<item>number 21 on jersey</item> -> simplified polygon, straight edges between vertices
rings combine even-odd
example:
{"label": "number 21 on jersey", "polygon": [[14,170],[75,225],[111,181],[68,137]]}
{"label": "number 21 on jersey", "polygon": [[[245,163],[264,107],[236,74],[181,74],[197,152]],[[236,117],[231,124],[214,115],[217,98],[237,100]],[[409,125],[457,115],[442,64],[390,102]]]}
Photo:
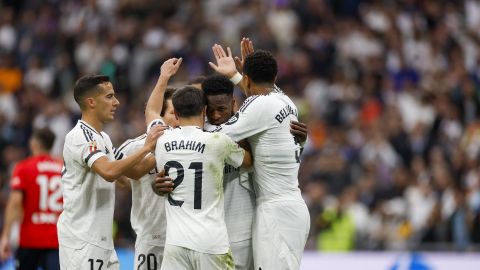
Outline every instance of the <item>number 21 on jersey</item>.
{"label": "number 21 on jersey", "polygon": [[[191,162],[187,169],[194,170],[194,209],[201,209],[202,189],[202,180],[203,162]],[[173,190],[182,183],[184,179],[185,173],[184,168],[180,162],[174,161],[167,161],[164,167],[165,175],[168,175],[170,169],[172,168],[176,169],[177,175],[175,179],[173,179]],[[174,200],[169,193],[168,198],[170,205],[175,206],[182,206],[185,201]]]}

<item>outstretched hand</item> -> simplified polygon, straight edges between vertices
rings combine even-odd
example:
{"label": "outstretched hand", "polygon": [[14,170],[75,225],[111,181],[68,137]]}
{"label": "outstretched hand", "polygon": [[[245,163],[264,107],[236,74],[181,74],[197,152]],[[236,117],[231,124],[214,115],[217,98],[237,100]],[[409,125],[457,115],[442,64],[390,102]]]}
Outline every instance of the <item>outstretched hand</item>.
{"label": "outstretched hand", "polygon": [[232,53],[230,47],[227,47],[227,54],[221,45],[215,44],[212,48],[216,61],[216,64],[209,62],[209,64],[216,72],[229,78],[230,78],[236,74],[237,72],[235,61],[232,56]]}
{"label": "outstretched hand", "polygon": [[236,65],[237,69],[241,72],[243,72],[243,68],[245,61],[246,58],[254,52],[253,42],[248,38],[243,37],[240,43],[241,51],[241,58],[237,57],[234,58]]}
{"label": "outstretched hand", "polygon": [[164,130],[168,129],[168,126],[154,125],[150,130],[147,135],[144,145],[150,152],[153,152],[154,151],[156,146],[157,140],[164,132]]}
{"label": "outstretched hand", "polygon": [[162,64],[160,76],[165,76],[170,77],[176,74],[181,64],[183,59],[181,58],[170,58]]}

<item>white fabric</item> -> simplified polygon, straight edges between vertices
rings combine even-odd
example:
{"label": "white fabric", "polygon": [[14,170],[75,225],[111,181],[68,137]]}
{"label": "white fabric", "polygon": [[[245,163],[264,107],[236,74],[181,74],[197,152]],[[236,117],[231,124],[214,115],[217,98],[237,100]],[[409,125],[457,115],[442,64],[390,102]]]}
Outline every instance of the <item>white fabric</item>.
{"label": "white fabric", "polygon": [[297,120],[297,108],[291,100],[277,88],[269,94],[258,96],[252,96],[246,99],[239,111],[226,123],[220,126],[219,131],[229,136],[235,141],[247,139],[250,144],[254,158],[254,171],[255,179],[254,184],[257,200],[261,199],[265,200],[283,198],[293,198],[303,201],[298,184],[298,175],[300,151],[300,143],[296,143],[294,137],[290,132],[290,121]]}
{"label": "white fabric", "polygon": [[59,248],[60,268],[63,270],[77,270],[92,269],[92,262],[93,264],[93,269],[105,269],[116,270],[120,269],[120,264],[118,258],[114,249],[104,249],[95,245],[89,244],[85,242],[78,248],[72,248],[60,245]]}
{"label": "white fabric", "polygon": [[250,270],[254,269],[253,257],[252,240],[253,239],[247,239],[247,240],[235,242],[231,242],[230,245],[236,270]]}
{"label": "white fabric", "polygon": [[235,269],[231,252],[228,252],[224,254],[211,254],[203,253],[182,247],[167,244],[165,248],[165,256],[162,265],[161,270],[189,270],[193,269],[198,270],[208,270],[217,269],[228,270]]}
{"label": "white fabric", "polygon": [[[165,197],[159,196],[154,193],[151,186],[151,182],[155,180],[156,172],[156,168],[139,179],[138,181],[134,180],[131,181],[132,195],[131,222],[132,227],[136,233],[136,248],[139,243],[147,243],[154,246],[158,246],[163,248],[165,244],[166,230]],[[143,146],[145,142],[146,134],[144,134],[134,139],[128,140],[118,148],[118,149],[127,155],[131,155]]]}
{"label": "white fabric", "polygon": [[257,210],[254,225],[253,243],[254,269],[294,270],[300,268],[300,264],[309,231],[310,223],[310,217],[306,204],[298,201],[287,201],[277,201],[263,202],[257,205]]}
{"label": "white fabric", "polygon": [[58,229],[59,243],[67,247],[78,249],[85,242],[96,245],[105,249],[113,249],[112,229],[115,194],[115,184],[105,180],[91,169],[92,165],[98,158],[106,156],[110,160],[119,159],[123,157],[122,153],[113,148],[112,143],[108,135],[104,132],[98,133],[90,126],[82,121],[78,121],[77,125],[66,135],[63,153],[64,167],[62,177],[64,210],[59,218]]}
{"label": "white fabric", "polygon": [[164,250],[164,246],[151,245],[146,243],[139,242],[137,237],[135,249],[134,266],[134,270],[141,270],[160,269],[163,259]]}
{"label": "white fabric", "polygon": [[[225,218],[230,244],[231,245],[235,242],[251,239],[252,235],[252,228],[255,204],[255,195],[253,191],[252,182],[253,175],[244,169],[240,168],[236,168],[225,163],[224,172],[224,198]],[[204,127],[204,130],[209,131],[215,130],[219,126],[212,125],[207,122]],[[232,250],[234,257],[236,257],[235,250]]]}
{"label": "white fabric", "polygon": [[228,137],[220,133],[213,133],[205,132],[198,127],[185,126],[168,130],[158,139],[155,153],[158,170],[164,169],[174,181],[175,187],[168,197],[168,202],[165,202],[167,218],[167,230],[166,243],[172,245],[179,246],[205,253],[216,254],[226,254],[229,249],[227,231],[224,218],[223,167],[225,162],[237,168],[242,164],[245,151]]}

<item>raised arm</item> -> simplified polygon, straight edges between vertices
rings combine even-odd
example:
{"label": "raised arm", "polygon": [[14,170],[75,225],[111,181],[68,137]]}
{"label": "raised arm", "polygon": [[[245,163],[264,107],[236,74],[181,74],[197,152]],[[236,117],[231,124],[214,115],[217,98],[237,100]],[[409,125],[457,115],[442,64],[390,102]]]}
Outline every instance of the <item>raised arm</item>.
{"label": "raised arm", "polygon": [[158,137],[162,134],[165,127],[161,126],[153,126],[150,130],[147,136],[144,146],[128,157],[121,160],[109,161],[107,157],[103,156],[94,161],[92,165],[92,169],[106,180],[106,181],[113,182],[121,176],[124,175],[131,178],[138,177],[139,172],[134,169],[135,165],[143,160],[146,155],[154,151]]}
{"label": "raised arm", "polygon": [[247,95],[247,89],[245,81],[241,72],[243,72],[243,67],[245,60],[248,56],[254,52],[253,42],[248,38],[242,38],[240,45],[241,49],[241,58],[237,57],[233,58],[231,51],[229,47],[227,47],[227,54],[221,45],[215,44],[212,48],[213,53],[216,61],[216,64],[209,62],[209,64],[216,72],[229,78],[238,86],[245,95]]}
{"label": "raised arm", "polygon": [[161,67],[161,71],[159,77],[155,86],[147,102],[145,110],[145,115],[146,125],[150,124],[154,120],[159,118],[161,113],[163,101],[165,90],[167,88],[168,82],[171,77],[176,74],[182,62],[182,58],[171,58],[164,62]]}
{"label": "raised arm", "polygon": [[12,254],[11,248],[9,243],[12,226],[13,224],[21,219],[23,212],[23,207],[22,203],[23,199],[23,195],[22,191],[18,190],[12,190],[10,193],[5,211],[3,229],[1,238],[0,243],[0,258],[2,262],[9,258]]}

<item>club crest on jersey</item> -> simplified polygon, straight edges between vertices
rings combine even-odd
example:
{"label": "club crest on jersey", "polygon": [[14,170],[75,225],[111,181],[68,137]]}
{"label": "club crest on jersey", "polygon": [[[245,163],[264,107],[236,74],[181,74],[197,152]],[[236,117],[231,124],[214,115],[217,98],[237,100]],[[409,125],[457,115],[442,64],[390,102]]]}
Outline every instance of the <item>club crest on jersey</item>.
{"label": "club crest on jersey", "polygon": [[238,121],[239,115],[238,111],[237,113],[234,113],[236,114],[232,116],[225,124],[226,125],[231,125]]}
{"label": "club crest on jersey", "polygon": [[90,142],[89,143],[89,149],[90,153],[97,151],[98,147],[97,149],[97,145],[96,141],[92,141]]}

